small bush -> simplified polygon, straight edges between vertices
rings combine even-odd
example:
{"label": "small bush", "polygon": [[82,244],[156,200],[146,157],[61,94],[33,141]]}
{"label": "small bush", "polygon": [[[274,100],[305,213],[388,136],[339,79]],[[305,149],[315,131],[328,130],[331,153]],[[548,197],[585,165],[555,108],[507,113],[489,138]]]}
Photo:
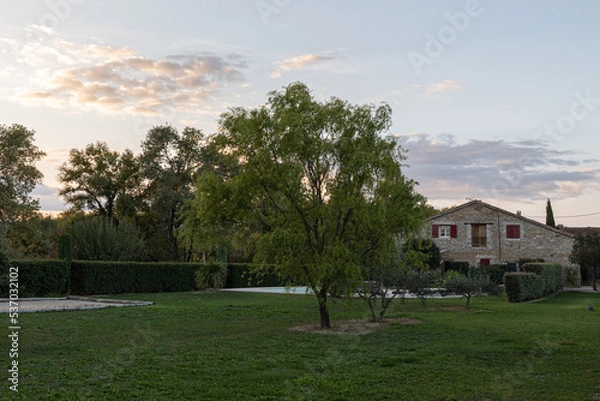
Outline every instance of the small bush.
{"label": "small bush", "polygon": [[197,290],[204,290],[208,288],[219,289],[225,287],[228,269],[226,264],[221,262],[209,262],[195,271],[195,285]]}
{"label": "small bush", "polygon": [[445,264],[444,263],[445,272],[454,271],[466,276],[468,275],[470,266],[468,262],[467,262],[448,261],[450,262],[444,262]]}
{"label": "small bush", "polygon": [[520,302],[539,298],[541,295],[541,277],[534,273],[520,272],[515,273],[506,273],[504,276],[504,286],[506,298],[510,302]]}
{"label": "small bush", "polygon": [[522,271],[527,272],[534,273],[540,276],[541,286],[539,290],[541,295],[539,296],[544,296],[552,294],[558,291],[562,285],[562,269],[561,265],[554,263],[541,263],[528,263],[522,266]]}
{"label": "small bush", "polygon": [[276,287],[283,286],[287,284],[284,278],[283,278],[276,273],[273,266],[260,266],[260,269],[257,269],[258,265],[230,263],[228,266],[228,274],[225,288],[269,287]]}

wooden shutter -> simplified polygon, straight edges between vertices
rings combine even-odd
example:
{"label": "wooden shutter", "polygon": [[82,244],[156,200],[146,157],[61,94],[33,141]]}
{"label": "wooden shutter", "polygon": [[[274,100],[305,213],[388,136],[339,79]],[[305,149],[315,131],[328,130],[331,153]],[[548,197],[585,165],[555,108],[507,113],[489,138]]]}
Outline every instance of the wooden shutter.
{"label": "wooden shutter", "polygon": [[450,228],[450,234],[451,238],[457,238],[457,225],[451,225]]}
{"label": "wooden shutter", "polygon": [[507,225],[506,228],[506,237],[509,239],[520,239],[520,226],[518,225]]}
{"label": "wooden shutter", "polygon": [[432,225],[432,237],[434,238],[438,238],[439,236],[439,229],[438,225],[434,225],[436,224]]}

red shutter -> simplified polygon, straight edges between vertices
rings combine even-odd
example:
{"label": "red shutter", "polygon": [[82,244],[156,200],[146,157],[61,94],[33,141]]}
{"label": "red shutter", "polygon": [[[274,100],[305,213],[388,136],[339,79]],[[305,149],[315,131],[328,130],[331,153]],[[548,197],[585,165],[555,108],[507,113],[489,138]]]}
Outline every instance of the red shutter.
{"label": "red shutter", "polygon": [[432,237],[434,238],[438,238],[439,236],[439,229],[438,225],[434,225],[436,224],[432,225]]}
{"label": "red shutter", "polygon": [[450,232],[451,238],[457,238],[457,225],[451,225],[450,228]]}
{"label": "red shutter", "polygon": [[506,237],[509,239],[519,239],[520,237],[520,226],[518,225],[507,225],[506,228]]}
{"label": "red shutter", "polygon": [[491,261],[489,258],[483,258],[481,259],[480,260],[480,265],[485,266],[489,266]]}

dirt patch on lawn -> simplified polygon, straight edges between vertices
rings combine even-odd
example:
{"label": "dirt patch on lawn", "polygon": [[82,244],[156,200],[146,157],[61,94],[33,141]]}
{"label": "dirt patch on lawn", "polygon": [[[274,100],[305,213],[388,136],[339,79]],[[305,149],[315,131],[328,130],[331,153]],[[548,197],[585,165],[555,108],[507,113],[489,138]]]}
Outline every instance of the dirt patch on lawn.
{"label": "dirt patch on lawn", "polygon": [[421,320],[403,317],[405,318],[396,318],[384,319],[384,321],[380,323],[374,323],[367,319],[342,321],[340,322],[332,322],[331,329],[321,329],[319,325],[308,325],[298,326],[288,329],[292,331],[305,333],[322,334],[349,335],[361,335],[370,333],[382,328],[387,327],[391,324],[418,324],[423,323]]}

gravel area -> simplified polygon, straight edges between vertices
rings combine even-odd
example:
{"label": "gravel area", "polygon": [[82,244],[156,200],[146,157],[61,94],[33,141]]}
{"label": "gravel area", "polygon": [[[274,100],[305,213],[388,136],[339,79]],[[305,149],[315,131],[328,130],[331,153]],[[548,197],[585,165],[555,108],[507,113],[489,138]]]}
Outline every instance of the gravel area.
{"label": "gravel area", "polygon": [[[154,302],[134,301],[124,300],[102,299],[83,297],[68,297],[64,298],[24,298],[13,301],[12,307],[17,306],[19,312],[63,311],[70,310],[79,310],[96,309],[110,307],[137,306],[152,305]],[[7,313],[9,310],[9,299],[0,299],[0,313]]]}

